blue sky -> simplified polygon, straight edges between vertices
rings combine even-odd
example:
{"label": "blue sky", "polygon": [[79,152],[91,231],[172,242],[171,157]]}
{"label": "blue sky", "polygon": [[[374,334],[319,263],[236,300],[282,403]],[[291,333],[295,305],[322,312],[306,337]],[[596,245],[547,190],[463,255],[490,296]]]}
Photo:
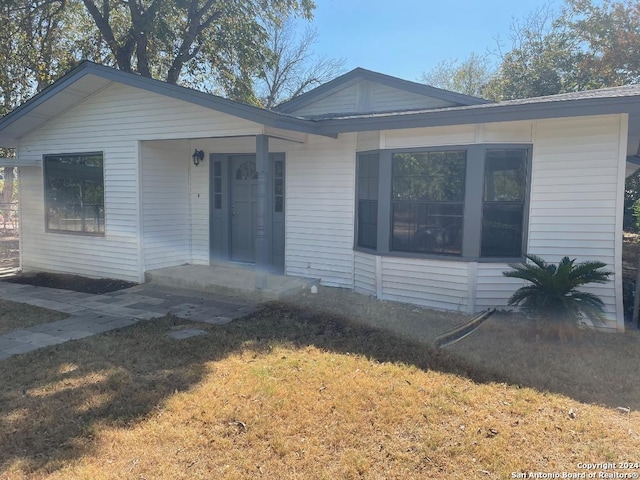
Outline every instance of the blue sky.
{"label": "blue sky", "polygon": [[[316,0],[317,6],[312,24],[318,29],[319,41],[314,48],[317,53],[346,59],[345,69],[349,70],[358,66],[414,81],[419,79],[421,73],[436,65],[439,61],[451,58],[465,59],[471,52],[484,53],[489,49],[495,50],[495,40],[498,36],[507,42],[509,37],[509,26],[513,17],[521,18],[545,3],[545,0],[536,1],[524,0],[502,0],[466,1],[442,0],[436,1],[420,0]],[[561,1],[553,0],[549,3],[556,8],[562,5]]]}

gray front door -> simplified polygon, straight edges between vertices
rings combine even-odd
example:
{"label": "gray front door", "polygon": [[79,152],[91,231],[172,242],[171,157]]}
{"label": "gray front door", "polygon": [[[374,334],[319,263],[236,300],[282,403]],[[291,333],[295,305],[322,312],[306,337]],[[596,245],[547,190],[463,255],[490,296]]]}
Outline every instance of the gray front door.
{"label": "gray front door", "polygon": [[232,261],[245,262],[255,262],[255,242],[257,223],[257,192],[258,180],[255,157],[254,155],[237,155],[231,157],[231,257]]}
{"label": "gray front door", "polygon": [[[255,245],[257,230],[257,178],[255,154],[210,154],[210,185],[210,253],[212,261],[227,260],[250,263],[255,263]],[[266,205],[266,233],[270,246],[268,262],[274,272],[284,272],[285,235],[285,158],[283,153],[271,153],[270,158],[270,166],[267,180]]]}

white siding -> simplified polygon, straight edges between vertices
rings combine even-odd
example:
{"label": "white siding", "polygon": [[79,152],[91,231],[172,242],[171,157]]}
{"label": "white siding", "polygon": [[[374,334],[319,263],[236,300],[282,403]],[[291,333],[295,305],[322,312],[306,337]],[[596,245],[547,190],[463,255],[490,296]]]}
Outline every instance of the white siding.
{"label": "white siding", "polygon": [[454,105],[453,103],[430,97],[397,89],[383,84],[374,84],[372,94],[372,107],[370,111],[378,112],[417,109],[425,109],[446,107]]}
{"label": "white siding", "polygon": [[466,262],[395,257],[382,257],[382,299],[416,304],[438,309],[467,311],[468,289],[468,266]]}
{"label": "white siding", "polygon": [[453,106],[454,103],[392,87],[367,80],[363,80],[331,93],[321,98],[316,99],[313,103],[306,105],[292,112],[294,115],[310,116],[334,113],[360,113],[394,111],[416,109],[426,109]]}
{"label": "white siding", "polygon": [[[528,252],[542,256],[547,261],[556,262],[566,255],[579,261],[597,260],[605,262],[612,271],[617,269],[615,258],[616,243],[621,235],[616,224],[616,211],[623,207],[617,204],[617,192],[624,187],[619,184],[619,168],[625,168],[621,163],[620,140],[621,117],[617,115],[536,121],[532,179]],[[604,285],[596,286],[585,286],[585,290],[599,295],[605,303],[607,312],[614,318],[616,303],[615,281],[611,281]]]}
{"label": "white siding", "polygon": [[337,91],[329,95],[290,113],[300,116],[311,116],[331,113],[352,112],[357,112],[357,104],[358,86],[356,84]]}
{"label": "white siding", "polygon": [[142,163],[141,181],[142,185],[143,237],[144,270],[149,270],[183,264],[189,262],[189,195],[188,172],[189,152],[187,142],[154,141],[142,143],[141,151]]}
{"label": "white siding", "polygon": [[382,148],[393,149],[397,148],[420,147],[452,145],[464,145],[474,143],[476,138],[476,130],[474,125],[460,125],[462,126],[440,127],[434,127],[410,129],[385,131],[383,135],[383,144]]}
{"label": "white siding", "polygon": [[326,285],[353,288],[353,246],[355,190],[355,158],[356,134],[347,134],[335,139],[310,137],[309,143],[293,147],[287,152],[286,175],[286,204],[285,208],[286,238],[285,272],[290,275],[318,278]]}
{"label": "white siding", "polygon": [[354,288],[356,292],[368,294],[376,295],[376,256],[359,252],[354,252]]}
{"label": "white siding", "polygon": [[505,277],[502,273],[511,269],[507,264],[484,263],[478,263],[477,285],[476,302],[475,311],[481,311],[490,308],[505,308],[510,297],[517,289],[525,285],[524,281],[516,279]]}
{"label": "white siding", "polygon": [[[209,175],[210,167],[209,150],[205,150],[205,158],[203,162],[196,167],[192,162],[188,162],[189,166],[189,182],[190,210],[189,214],[191,233],[191,257],[189,263],[204,265],[209,265],[210,261],[209,240],[209,223],[210,219],[209,204]],[[185,158],[189,158],[191,153],[196,149],[204,150],[204,146],[198,141],[192,141]]]}
{"label": "white siding", "polygon": [[[106,233],[104,237],[46,233],[44,226],[44,205],[42,168],[25,168],[21,170],[22,206],[23,211],[22,242],[23,269],[28,270],[48,270],[99,277],[110,277],[136,281],[143,281],[139,213],[138,152],[139,140],[187,138],[197,138],[222,135],[252,135],[261,132],[261,126],[251,122],[156,94],[119,84],[113,84],[21,139],[18,145],[18,153],[24,160],[40,160],[44,154],[98,151],[104,152]],[[190,152],[187,157],[179,161],[189,161]]]}

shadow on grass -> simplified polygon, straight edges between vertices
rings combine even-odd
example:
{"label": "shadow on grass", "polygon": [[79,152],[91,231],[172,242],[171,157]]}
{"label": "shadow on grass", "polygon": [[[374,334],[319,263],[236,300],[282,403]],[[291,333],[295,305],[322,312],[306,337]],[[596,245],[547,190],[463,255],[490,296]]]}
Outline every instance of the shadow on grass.
{"label": "shadow on grass", "polygon": [[423,344],[380,330],[352,323],[336,316],[315,313],[274,302],[253,315],[224,326],[210,327],[210,334],[179,341],[167,337],[165,333],[176,324],[189,323],[169,317],[142,323],[127,329],[40,350],[3,361],[0,376],[0,445],[0,474],[12,466],[28,474],[43,474],[60,469],[67,463],[91,451],[95,432],[102,427],[129,427],[146,418],[175,392],[187,390],[199,383],[208,372],[207,362],[217,361],[242,350],[265,354],[273,346],[282,344],[297,347],[313,346],[331,352],[361,355],[380,362],[401,362],[425,370],[435,370],[467,377],[477,382],[501,381],[500,376],[470,367],[447,352],[436,351]]}

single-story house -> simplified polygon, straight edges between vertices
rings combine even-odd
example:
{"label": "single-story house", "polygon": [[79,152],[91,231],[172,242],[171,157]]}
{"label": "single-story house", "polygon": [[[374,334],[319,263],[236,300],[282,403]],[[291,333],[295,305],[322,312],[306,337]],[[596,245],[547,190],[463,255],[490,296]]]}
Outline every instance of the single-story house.
{"label": "single-story house", "polygon": [[471,313],[490,307],[505,306],[509,297],[523,283],[503,276],[508,263],[523,261],[527,252],[554,262],[567,255],[580,261],[601,260],[615,273],[610,283],[585,287],[605,300],[609,328],[623,330],[621,259],[624,181],[628,158],[636,158],[640,136],[640,85],[494,103],[357,68],[270,111],[86,62],[0,120],[0,147],[16,148],[16,159],[4,163],[20,167],[21,266],[24,271],[51,271],[144,282],[146,271],[184,264],[216,265],[220,262],[252,263],[288,275],[320,279],[324,285],[348,288],[385,299]]}

